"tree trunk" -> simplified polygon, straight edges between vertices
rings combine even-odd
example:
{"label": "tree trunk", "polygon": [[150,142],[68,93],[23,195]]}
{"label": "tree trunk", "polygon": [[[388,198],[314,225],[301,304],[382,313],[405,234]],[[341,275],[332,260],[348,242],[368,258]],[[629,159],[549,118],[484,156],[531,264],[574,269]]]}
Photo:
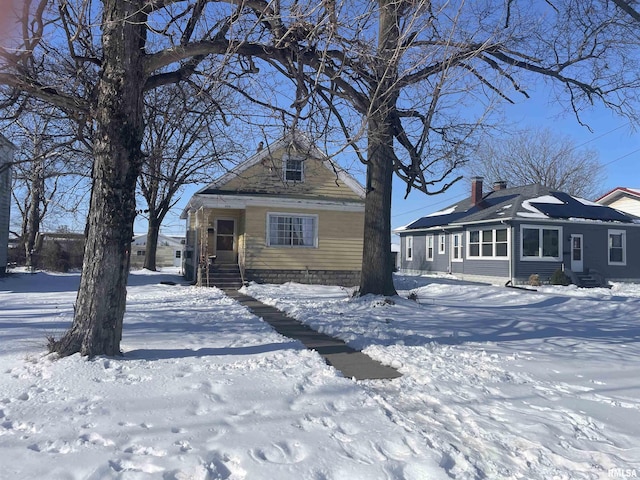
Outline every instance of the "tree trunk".
{"label": "tree trunk", "polygon": [[398,47],[399,31],[398,23],[400,3],[393,0],[380,0],[379,5],[380,16],[376,75],[379,82],[370,89],[370,106],[368,122],[367,175],[363,255],[362,269],[359,294],[397,295],[393,282],[393,269],[391,249],[391,202],[394,150],[394,131],[391,119],[395,111],[398,94],[396,56]]}
{"label": "tree trunk", "polygon": [[393,172],[393,135],[388,124],[382,123],[373,117],[369,121],[369,128],[367,178],[365,206],[364,236],[362,269],[359,294],[376,294],[388,296],[395,295],[396,291],[393,282],[393,270],[391,250],[391,199]]}
{"label": "tree trunk", "polygon": [[143,116],[142,91],[145,79],[143,61],[146,27],[142,0],[103,0],[104,9],[102,30],[103,64],[98,90],[98,104],[95,114],[96,126],[92,193],[82,274],[72,327],[61,339],[52,343],[51,349],[64,356],[76,353],[87,356],[120,354],[120,345],[126,302],[126,288],[129,271],[130,249],[133,234],[136,183],[142,160],[140,149],[143,135]]}
{"label": "tree trunk", "polygon": [[36,243],[37,236],[40,228],[41,214],[40,209],[41,199],[44,198],[44,167],[42,161],[40,160],[34,165],[34,169],[31,174],[31,184],[30,201],[26,216],[24,235],[25,261],[25,266],[31,269],[36,267],[34,259],[38,249]]}
{"label": "tree trunk", "polygon": [[157,256],[157,245],[160,226],[160,222],[158,222],[155,215],[150,212],[148,224],[147,240],[145,252],[144,268],[155,272],[157,268],[156,264]]}

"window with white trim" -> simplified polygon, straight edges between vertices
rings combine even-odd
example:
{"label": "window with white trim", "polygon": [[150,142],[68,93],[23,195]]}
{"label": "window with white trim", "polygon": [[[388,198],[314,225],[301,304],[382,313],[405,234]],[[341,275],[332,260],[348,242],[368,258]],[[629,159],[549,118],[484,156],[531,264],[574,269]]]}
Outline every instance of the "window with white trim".
{"label": "window with white trim", "polygon": [[268,235],[267,242],[268,246],[302,247],[311,248],[317,247],[318,219],[316,215],[308,215],[269,213],[267,216],[267,229]]}
{"label": "window with white trim", "polygon": [[406,253],[405,257],[408,261],[412,260],[413,256],[413,236],[407,236],[405,242],[406,240],[406,244],[405,246],[406,250],[405,254]]}
{"label": "window with white trim", "polygon": [[521,225],[521,260],[537,260],[560,261],[562,256],[562,247],[561,243],[562,233],[562,227],[553,227],[530,225]]}
{"label": "window with white trim", "polygon": [[486,229],[469,230],[468,235],[468,243],[467,258],[508,258],[508,228],[496,228],[492,229],[488,228]]}
{"label": "window with white trim", "polygon": [[622,230],[608,230],[608,265],[626,265],[626,231]]}
{"label": "window with white trim", "polygon": [[300,158],[290,157],[283,158],[283,162],[284,180],[287,181],[300,182],[304,181],[304,160]]}
{"label": "window with white trim", "polygon": [[444,254],[445,252],[446,238],[444,234],[440,234],[442,235],[439,235],[438,243],[439,241],[438,252],[440,254]]}
{"label": "window with white trim", "polygon": [[457,233],[452,235],[452,261],[463,261],[462,252],[462,244],[463,242],[462,237],[462,233]]}
{"label": "window with white trim", "polygon": [[426,238],[426,259],[429,260],[433,260],[434,252],[434,236],[429,234]]}

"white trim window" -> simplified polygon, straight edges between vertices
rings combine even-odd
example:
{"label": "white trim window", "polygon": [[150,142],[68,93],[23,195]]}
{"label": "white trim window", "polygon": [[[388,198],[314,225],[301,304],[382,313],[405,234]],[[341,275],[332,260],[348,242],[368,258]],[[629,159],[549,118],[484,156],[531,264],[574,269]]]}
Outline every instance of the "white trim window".
{"label": "white trim window", "polygon": [[462,247],[463,241],[463,237],[462,233],[456,233],[451,236],[452,244],[452,261],[462,261],[463,259]]}
{"label": "white trim window", "polygon": [[405,259],[410,262],[413,258],[413,236],[407,236],[405,240]]}
{"label": "white trim window", "polygon": [[438,253],[441,254],[445,254],[446,248],[446,237],[444,234],[440,234],[438,240]]}
{"label": "white trim window", "polygon": [[482,258],[488,258],[505,259],[509,257],[509,239],[508,228],[493,228],[469,230],[467,238],[468,240],[467,258],[475,259]]}
{"label": "white trim window", "polygon": [[562,257],[562,227],[558,227],[531,225],[521,225],[520,231],[521,243],[520,241],[521,251],[520,258],[524,261],[532,260],[533,261],[561,261]]}
{"label": "white trim window", "polygon": [[283,170],[284,180],[290,182],[304,182],[304,159],[297,157],[284,157],[283,160]]}
{"label": "white trim window", "polygon": [[626,265],[626,231],[622,230],[608,230],[608,265]]}
{"label": "white trim window", "polygon": [[278,213],[268,213],[267,218],[267,245],[273,247],[317,248],[318,244],[318,219],[317,215],[309,215]]}
{"label": "white trim window", "polygon": [[427,235],[426,238],[426,259],[430,261],[432,261],[434,257],[434,236],[432,235]]}

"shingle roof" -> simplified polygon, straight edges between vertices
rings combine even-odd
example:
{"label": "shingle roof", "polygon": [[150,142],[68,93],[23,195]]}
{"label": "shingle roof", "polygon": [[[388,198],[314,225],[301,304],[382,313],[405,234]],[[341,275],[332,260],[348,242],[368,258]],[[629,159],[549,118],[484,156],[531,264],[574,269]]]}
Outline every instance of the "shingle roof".
{"label": "shingle roof", "polygon": [[575,219],[614,222],[632,223],[639,219],[630,214],[624,213],[610,207],[600,205],[571,196],[563,192],[552,191],[538,183],[524,186],[509,188],[490,192],[484,195],[480,203],[473,205],[471,198],[467,198],[441,211],[418,219],[397,231],[421,229],[447,225],[472,223],[495,220],[518,219],[556,219],[571,220]]}

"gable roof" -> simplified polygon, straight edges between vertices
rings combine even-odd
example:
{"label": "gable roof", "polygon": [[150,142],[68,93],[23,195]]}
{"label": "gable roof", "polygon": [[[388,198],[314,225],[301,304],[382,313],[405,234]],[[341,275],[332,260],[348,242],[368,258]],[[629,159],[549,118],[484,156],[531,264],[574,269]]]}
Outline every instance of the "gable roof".
{"label": "gable roof", "polygon": [[541,220],[583,220],[629,223],[640,222],[638,218],[610,207],[602,205],[569,195],[563,192],[553,191],[539,184],[532,184],[524,186],[509,188],[490,192],[484,195],[479,203],[474,205],[470,197],[452,205],[444,210],[422,217],[403,227],[396,229],[395,232],[427,229],[449,225],[458,225],[496,221],[536,219]]}
{"label": "gable roof", "polygon": [[365,195],[365,190],[355,179],[339,166],[330,160],[325,154],[309,141],[303,133],[296,131],[288,133],[277,141],[263,148],[245,161],[236,166],[195,193],[198,194],[219,193],[220,188],[250,168],[258,164],[269,157],[275,152],[293,145],[297,149],[316,159],[322,160],[322,164],[329,170],[334,173],[337,177],[342,182],[361,198],[364,199]]}
{"label": "gable roof", "polygon": [[595,200],[598,204],[606,204],[615,200],[616,198],[624,196],[628,196],[636,198],[640,201],[640,189],[636,189],[624,187],[617,187]]}

